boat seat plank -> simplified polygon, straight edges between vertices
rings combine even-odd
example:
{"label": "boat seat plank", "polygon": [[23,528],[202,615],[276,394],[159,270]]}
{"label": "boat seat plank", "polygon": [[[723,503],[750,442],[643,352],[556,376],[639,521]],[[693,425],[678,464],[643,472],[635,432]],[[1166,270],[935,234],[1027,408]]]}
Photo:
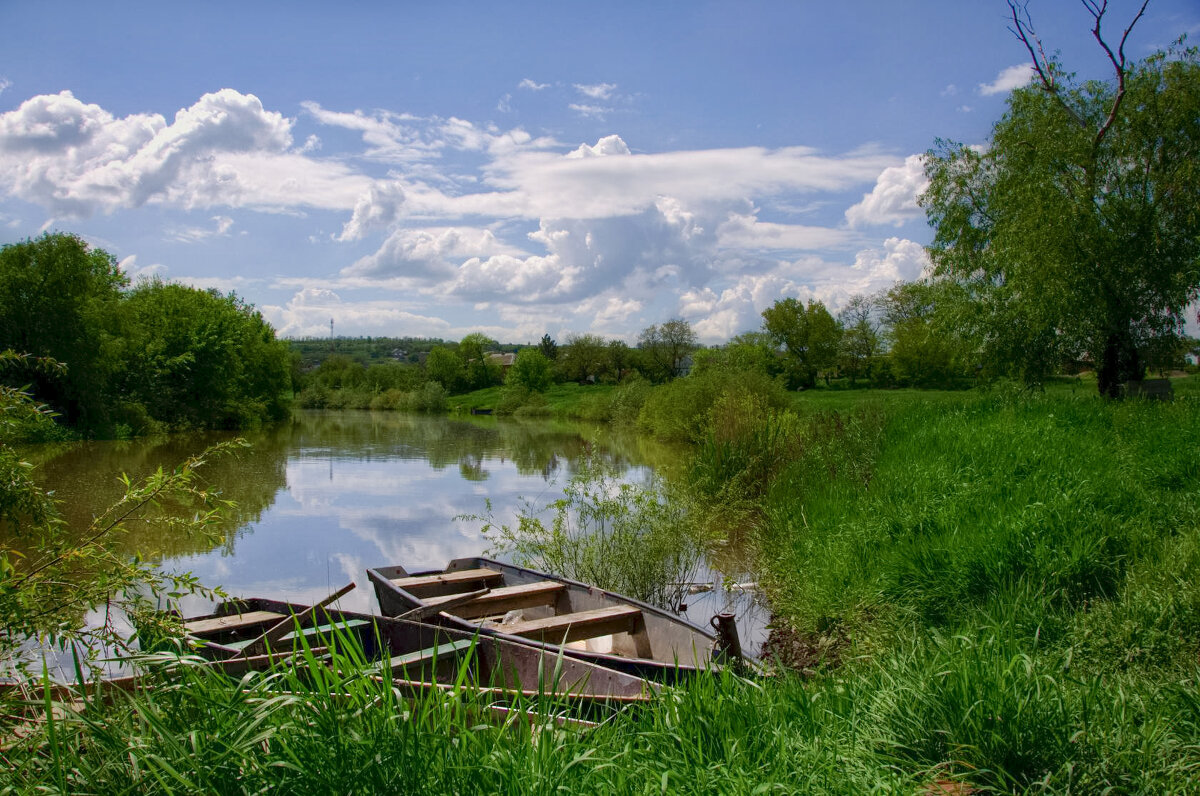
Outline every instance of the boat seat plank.
{"label": "boat seat plank", "polygon": [[[336,631],[340,632],[351,631],[359,627],[369,624],[366,620],[357,619],[333,624],[326,624],[314,627],[306,627],[301,629],[302,635],[306,638],[311,638]],[[257,637],[230,642],[224,646],[240,651],[250,644],[258,640]],[[296,641],[296,633],[294,629],[279,639],[279,643]]]}
{"label": "boat seat plank", "polygon": [[[526,584],[497,588],[466,603],[448,610],[448,612],[461,617],[471,619],[492,616],[502,616],[509,611],[551,605],[566,588],[565,584],[555,581],[546,580]],[[426,603],[432,606],[453,600],[454,595],[427,598]]]}
{"label": "boat seat plank", "polygon": [[287,615],[269,611],[251,611],[244,613],[212,618],[199,619],[184,623],[185,632],[195,635],[235,629],[281,621]]}
{"label": "boat seat plank", "polygon": [[446,643],[433,647],[391,658],[390,663],[392,670],[416,666],[435,660],[441,660],[457,657],[472,647],[475,639],[467,638]]}
{"label": "boat seat plank", "polygon": [[519,622],[508,625],[500,625],[495,628],[502,632],[552,643],[567,643],[621,632],[644,633],[644,619],[640,609],[634,606],[621,605]]}
{"label": "boat seat plank", "polygon": [[489,585],[502,582],[504,576],[501,572],[488,568],[481,568],[392,579],[393,584],[415,595],[430,592],[442,595],[456,591],[468,590],[473,584],[482,583]]}

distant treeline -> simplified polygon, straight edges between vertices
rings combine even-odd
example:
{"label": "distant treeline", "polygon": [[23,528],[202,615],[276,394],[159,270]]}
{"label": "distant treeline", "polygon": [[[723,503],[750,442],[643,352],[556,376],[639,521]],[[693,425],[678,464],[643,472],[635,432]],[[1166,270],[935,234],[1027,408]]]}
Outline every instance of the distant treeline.
{"label": "distant treeline", "polygon": [[[967,387],[992,378],[1024,372],[1021,363],[988,351],[957,322],[968,309],[957,285],[943,281],[902,282],[873,295],[854,295],[836,316],[821,302],[782,298],[762,312],[762,326],[715,347],[701,347],[689,322],[678,318],[642,330],[635,345],[591,334],[571,334],[560,343],[545,334],[537,345],[502,345],[481,334],[469,334],[457,343],[417,338],[305,339],[290,343],[299,365],[294,377],[300,406],[312,408],[361,408],[442,411],[448,397],[504,385],[495,407],[501,413],[527,407],[552,384],[622,384],[637,380],[660,385],[688,375],[710,378],[712,373],[747,375],[754,383],[766,378],[785,391],[819,387],[940,388]],[[1196,341],[1180,336],[1143,349],[1142,360],[1156,370],[1184,367]],[[1092,368],[1088,360],[1064,357],[1040,369],[1037,374],[1075,373]]]}
{"label": "distant treeline", "polygon": [[70,234],[55,233],[0,248],[0,350],[52,360],[60,367],[31,366],[36,361],[27,357],[8,358],[0,372],[0,385],[22,387],[59,414],[61,421],[87,435],[122,436],[191,428],[235,428],[289,416],[292,368],[288,348],[259,313],[236,296],[153,280],[131,285],[111,255]]}

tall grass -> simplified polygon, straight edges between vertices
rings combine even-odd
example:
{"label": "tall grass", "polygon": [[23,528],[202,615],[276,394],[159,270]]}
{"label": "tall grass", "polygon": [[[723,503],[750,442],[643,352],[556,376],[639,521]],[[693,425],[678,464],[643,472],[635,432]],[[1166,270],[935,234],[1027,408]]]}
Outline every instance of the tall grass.
{"label": "tall grass", "polygon": [[5,750],[6,773],[0,788],[12,792],[195,793],[603,793],[922,793],[956,781],[976,792],[1195,792],[1200,756],[1196,747],[1200,706],[1195,677],[1160,689],[1128,677],[1112,681],[1065,672],[1062,657],[1021,651],[999,633],[976,638],[936,636],[808,682],[787,676],[752,682],[724,672],[666,690],[641,710],[617,713],[589,731],[559,724],[553,717],[561,707],[545,697],[520,701],[506,719],[488,713],[486,698],[464,685],[450,691],[403,695],[385,680],[360,675],[361,651],[340,648],[331,666],[310,656],[301,667],[232,679],[203,667],[184,665],[156,674],[155,688],[86,700],[81,712],[57,716],[23,746]]}

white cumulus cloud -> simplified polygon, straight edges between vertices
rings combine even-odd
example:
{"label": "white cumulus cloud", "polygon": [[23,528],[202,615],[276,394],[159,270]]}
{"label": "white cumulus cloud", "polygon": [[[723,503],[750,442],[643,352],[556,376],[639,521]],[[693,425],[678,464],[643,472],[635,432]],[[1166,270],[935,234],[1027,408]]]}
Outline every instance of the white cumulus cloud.
{"label": "white cumulus cloud", "polygon": [[862,201],[847,209],[844,216],[852,227],[890,224],[896,226],[921,216],[922,211],[917,202],[917,198],[929,186],[924,170],[924,161],[922,155],[909,155],[902,166],[888,167],[881,172],[872,191],[864,195]]}
{"label": "white cumulus cloud", "polygon": [[988,96],[998,94],[1007,93],[1017,88],[1024,86],[1033,80],[1036,74],[1031,64],[1018,64],[1002,70],[992,82],[979,84],[978,90],[981,95]]}
{"label": "white cumulus cloud", "polygon": [[[170,124],[159,114],[136,114],[118,119],[98,105],[83,103],[67,91],[33,97],[14,110],[0,115],[0,181],[11,195],[46,207],[64,216],[82,216],[140,206],[152,202],[188,207],[229,206],[278,207],[308,203],[316,207],[345,206],[350,197],[344,188],[357,180],[337,164],[321,164],[290,152],[292,122],[279,113],[266,110],[256,96],[225,89],[202,96],[195,104],[178,112]],[[316,190],[296,191],[291,183],[308,183]]]}
{"label": "white cumulus cloud", "polygon": [[343,276],[374,278],[416,278],[430,280],[454,276],[455,266],[471,258],[524,254],[521,250],[501,242],[491,230],[465,227],[431,227],[419,229],[398,229],[393,231],[377,251],[360,259],[342,271]]}

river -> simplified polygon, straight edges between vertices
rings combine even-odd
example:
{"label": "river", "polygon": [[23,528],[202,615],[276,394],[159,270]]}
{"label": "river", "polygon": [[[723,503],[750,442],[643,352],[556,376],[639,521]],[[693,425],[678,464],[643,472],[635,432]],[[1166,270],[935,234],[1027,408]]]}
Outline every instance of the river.
{"label": "river", "polygon": [[[340,600],[344,609],[370,611],[378,609],[364,569],[401,562],[408,570],[441,569],[451,558],[488,553],[489,540],[480,533],[481,523],[460,517],[484,512],[488,500],[498,521],[513,521],[525,501],[541,507],[558,498],[589,445],[627,481],[643,480],[678,457],[678,452],[640,436],[582,424],[512,421],[490,418],[457,419],[376,412],[298,413],[291,423],[241,435],[251,446],[237,456],[217,461],[205,470],[207,480],[236,504],[216,546],[166,532],[160,524],[135,523],[120,544],[173,570],[191,571],[207,586],[220,586],[232,596],[263,596],[305,603],[320,599],[352,580],[360,587]],[[118,473],[140,478],[160,466],[169,468],[231,434],[203,433],[133,441],[90,442],[31,450],[41,482],[54,489],[68,521],[78,529],[122,494]],[[764,637],[765,613],[748,595],[718,589],[689,598],[687,617],[702,625],[718,610],[737,612],[745,645],[754,650]],[[180,606],[189,614],[205,611],[209,605],[193,598]],[[721,574],[705,570],[700,580],[720,582]]]}

